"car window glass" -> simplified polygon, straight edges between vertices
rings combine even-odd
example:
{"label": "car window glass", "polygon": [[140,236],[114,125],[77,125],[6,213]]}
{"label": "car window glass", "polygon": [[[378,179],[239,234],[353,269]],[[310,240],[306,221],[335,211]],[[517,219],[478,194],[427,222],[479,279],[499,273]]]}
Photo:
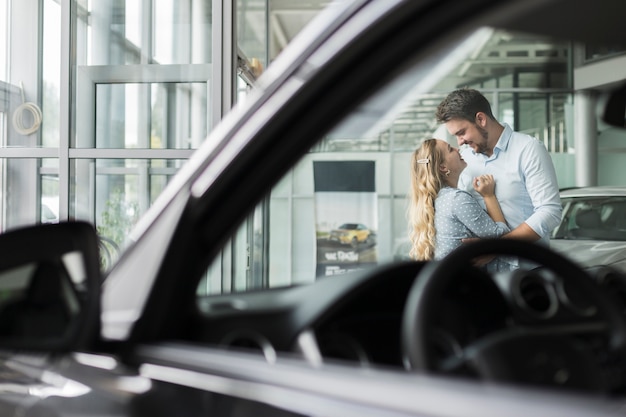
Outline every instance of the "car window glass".
{"label": "car window glass", "polygon": [[561,224],[553,233],[553,239],[599,240],[618,241],[626,241],[626,197],[605,197],[589,196],[563,199],[564,212]]}
{"label": "car window glass", "polygon": [[[208,269],[198,288],[199,296],[311,283],[323,276],[335,276],[389,262],[408,259],[409,246],[406,216],[410,155],[421,140],[432,137],[444,139],[456,148],[457,142],[434,118],[436,106],[453,88],[468,87],[479,89],[491,103],[496,119],[512,126],[515,130],[533,135],[544,144],[552,156],[557,172],[572,172],[574,143],[572,63],[577,50],[572,42],[490,28],[481,28],[448,53],[442,53],[435,59],[391,83],[373,98],[360,106],[332,131],[323,137],[273,188],[271,192],[250,214]],[[573,175],[559,176],[559,187],[574,186]],[[588,61],[601,60],[603,56],[583,54],[580,59]],[[617,139],[607,133],[606,143]]]}

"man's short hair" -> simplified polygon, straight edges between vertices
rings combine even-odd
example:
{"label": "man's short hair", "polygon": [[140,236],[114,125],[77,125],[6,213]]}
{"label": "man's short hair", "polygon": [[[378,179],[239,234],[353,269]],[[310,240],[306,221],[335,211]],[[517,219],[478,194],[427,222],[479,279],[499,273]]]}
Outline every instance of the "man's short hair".
{"label": "man's short hair", "polygon": [[486,98],[478,90],[467,88],[462,88],[451,92],[438,106],[436,112],[436,118],[438,123],[445,123],[452,119],[463,119],[474,123],[477,112],[482,112],[495,121],[490,104]]}

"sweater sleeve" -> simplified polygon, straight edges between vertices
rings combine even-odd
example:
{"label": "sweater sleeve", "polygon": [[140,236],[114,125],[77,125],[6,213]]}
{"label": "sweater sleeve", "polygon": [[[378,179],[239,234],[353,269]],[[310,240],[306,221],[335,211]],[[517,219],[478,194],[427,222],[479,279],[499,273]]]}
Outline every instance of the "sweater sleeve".
{"label": "sweater sleeve", "polygon": [[494,221],[473,197],[468,193],[458,189],[454,197],[454,215],[474,236],[482,238],[498,237],[506,233],[510,232],[510,228],[504,223]]}

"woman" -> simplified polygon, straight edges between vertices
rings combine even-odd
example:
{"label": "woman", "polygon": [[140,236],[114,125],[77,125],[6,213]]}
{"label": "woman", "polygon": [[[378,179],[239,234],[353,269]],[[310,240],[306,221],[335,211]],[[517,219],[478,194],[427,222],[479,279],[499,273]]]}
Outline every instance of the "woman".
{"label": "woman", "polygon": [[[467,165],[461,157],[458,149],[451,146],[445,141],[436,139],[427,139],[413,153],[411,164],[411,200],[409,209],[410,237],[412,244],[410,256],[417,260],[440,259],[462,244],[462,239],[473,237],[485,238],[498,237],[510,231],[506,223],[495,194],[495,183],[492,175],[483,175],[473,179],[473,187],[484,199],[487,212],[479,204],[468,192],[456,188],[460,174]],[[495,259],[486,266],[490,270],[508,270],[510,266],[505,262]]]}

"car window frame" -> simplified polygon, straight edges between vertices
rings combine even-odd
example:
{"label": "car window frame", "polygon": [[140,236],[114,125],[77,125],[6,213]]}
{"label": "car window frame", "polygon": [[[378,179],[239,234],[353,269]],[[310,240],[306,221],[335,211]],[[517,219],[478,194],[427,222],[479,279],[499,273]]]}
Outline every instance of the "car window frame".
{"label": "car window frame", "polygon": [[[144,309],[137,321],[129,323],[131,340],[158,340],[178,333],[177,324],[194,312],[194,302],[197,285],[210,261],[219,251],[236,227],[290,167],[318,141],[321,135],[337,125],[350,112],[413,62],[418,61],[426,78],[432,70],[432,63],[443,57],[452,43],[462,39],[477,28],[472,18],[477,15],[482,23],[486,17],[479,8],[493,4],[486,0],[473,0],[451,10],[446,2],[406,2],[400,7],[393,3],[380,18],[375,18],[381,3],[370,2],[347,24],[330,33],[321,48],[298,60],[284,80],[266,91],[260,91],[258,98],[238,114],[234,122],[229,120],[216,130],[221,139],[208,161],[189,182],[190,197],[167,248]],[[493,19],[512,19],[516,12],[535,6],[521,0],[512,8],[493,7],[487,15]],[[318,102],[331,91],[334,97],[327,105],[311,110],[311,103]],[[437,19],[462,23],[443,33]],[[368,71],[354,71],[355,63],[367,67]],[[399,66],[389,69],[388,62],[399,62]],[[225,133],[222,129],[233,127],[235,123],[238,128]],[[332,51],[350,51],[346,54],[333,55]],[[386,38],[384,44],[379,43],[377,36]],[[263,104],[263,112],[254,111]],[[208,156],[200,150],[199,155]]]}

